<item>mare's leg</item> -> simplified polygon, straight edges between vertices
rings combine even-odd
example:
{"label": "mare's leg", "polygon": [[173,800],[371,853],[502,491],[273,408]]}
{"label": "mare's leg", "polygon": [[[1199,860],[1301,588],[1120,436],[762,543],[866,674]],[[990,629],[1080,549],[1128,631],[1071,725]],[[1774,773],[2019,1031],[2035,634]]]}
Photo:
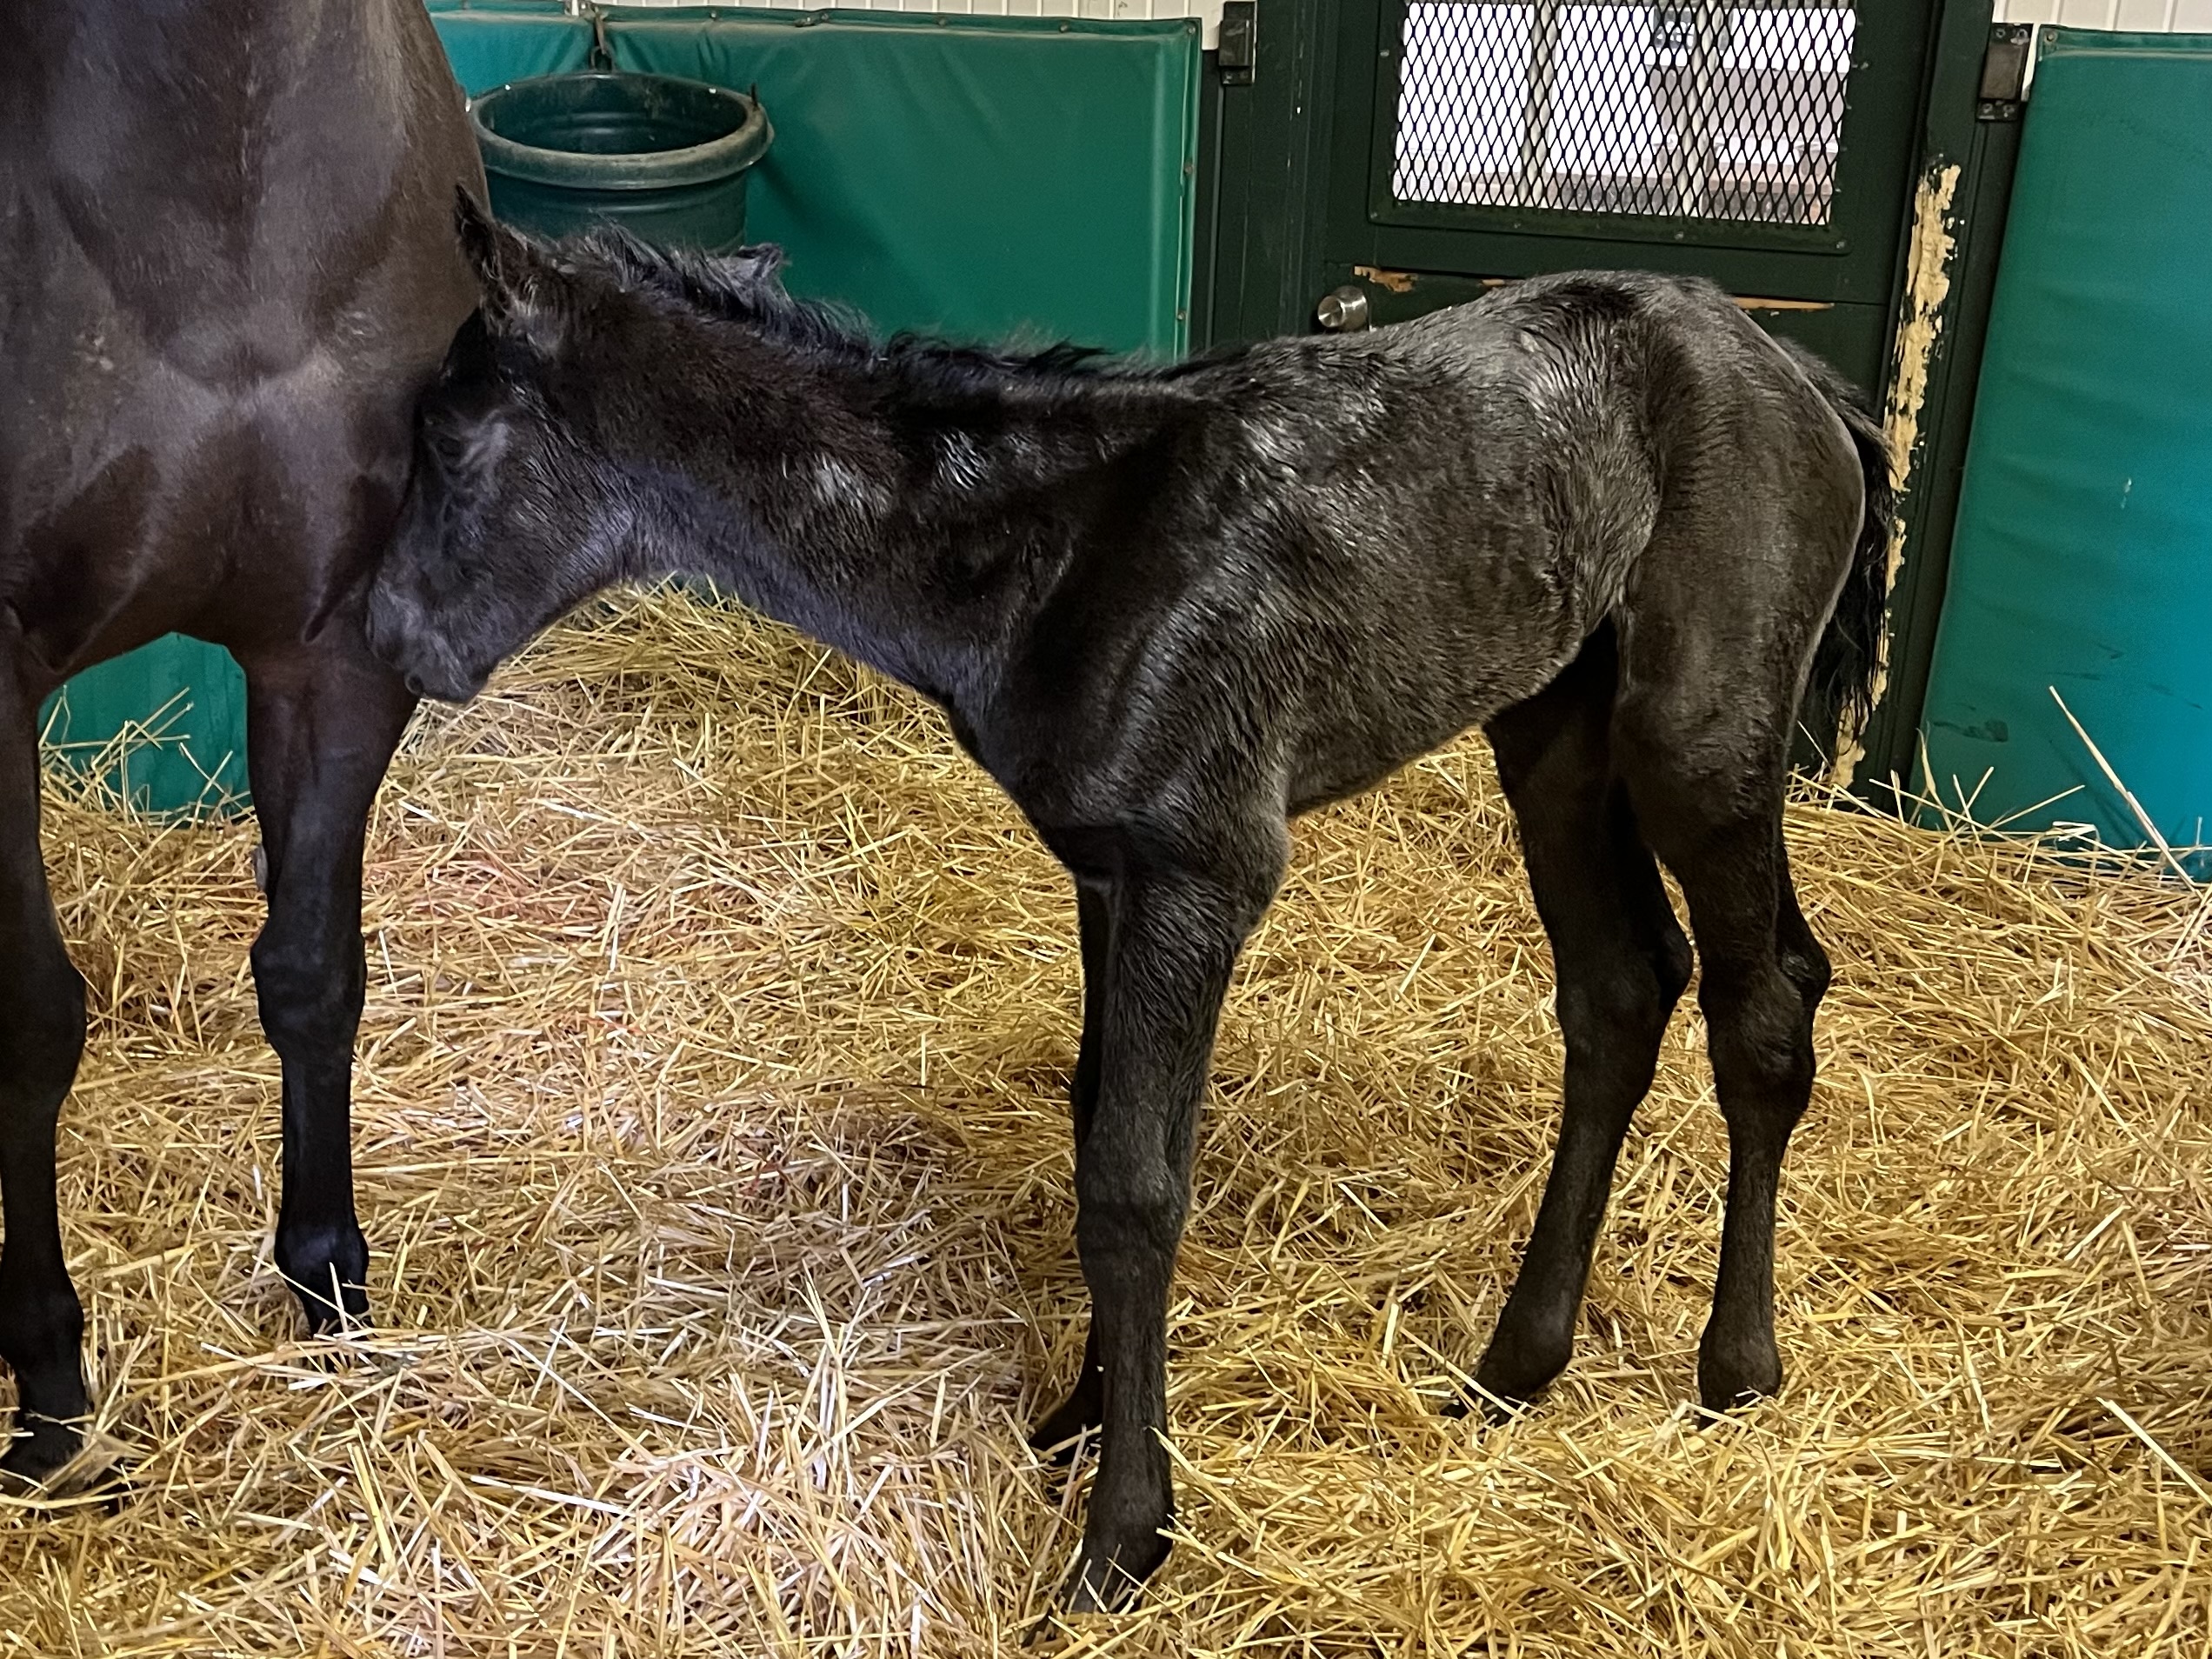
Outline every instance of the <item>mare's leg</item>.
{"label": "mare's leg", "polygon": [[316,1332],[366,1315],[367,1246],[355,1216],[350,1140],[350,1097],[353,1047],[364,996],[365,957],[360,928],[362,864],[369,808],[414,703],[391,674],[350,643],[248,656],[250,772],[267,857],[268,921],[251,949],[262,1023],[282,1063],[283,1182],[275,1256]]}
{"label": "mare's leg", "polygon": [[[1108,895],[1103,889],[1078,879],[1076,889],[1084,1001],[1083,1020],[1078,1056],[1071,1081],[1070,1097],[1074,1137],[1078,1156],[1088,1135],[1097,1097],[1108,935]],[[1039,1451],[1054,1453],[1056,1462],[1070,1458],[1078,1436],[1100,1425],[1103,1400],[1103,1378],[1098,1358],[1096,1322],[1087,1327],[1083,1355],[1076,1380],[1066,1399],[1036,1425],[1030,1444]]]}
{"label": "mare's leg", "polygon": [[1098,1004],[1096,1103],[1076,1151],[1077,1243],[1092,1302],[1092,1359],[1098,1371],[1101,1449],[1082,1548],[1067,1593],[1075,1611],[1119,1607],[1166,1556],[1173,1496],[1165,1436],[1165,1325],[1171,1274],[1187,1211],[1195,1124],[1223,997],[1238,952],[1279,881],[1283,853],[1273,846],[1256,856],[1227,860],[1218,872],[1125,863],[1105,892],[1104,988]]}
{"label": "mare's leg", "polygon": [[1475,1377],[1486,1396],[1515,1404],[1531,1399],[1565,1367],[1619,1149],[1636,1108],[1649,1088],[1665,1027],[1689,975],[1691,956],[1622,784],[1613,776],[1609,732],[1617,675],[1612,634],[1606,630],[1547,690],[1495,718],[1488,728],[1504,787],[1516,816],[1533,894],[1552,945],[1565,1056],[1562,1120],[1549,1179],[1520,1272]]}
{"label": "mare's leg", "polygon": [[1698,1362],[1701,1401],[1716,1412],[1778,1389],[1782,1374],[1773,1329],[1773,1239],[1780,1170],[1789,1136],[1808,1106],[1815,1073],[1811,1028],[1829,969],[1796,904],[1782,846],[1780,819],[1786,774],[1787,700],[1779,719],[1759,719],[1756,697],[1741,696],[1748,717],[1734,724],[1717,687],[1696,698],[1679,697],[1661,683],[1637,710],[1624,709],[1616,746],[1638,815],[1651,843],[1682,883],[1703,968],[1700,991],[1719,1103],[1729,1132],[1730,1161],[1719,1273]]}
{"label": "mare's leg", "polygon": [[56,1186],[56,1132],[60,1107],[74,1080],[84,1031],[84,984],[67,957],[50,899],[38,836],[39,780],[35,699],[21,688],[11,663],[0,658],[0,1203],[4,1203],[4,1243],[0,1244],[0,1354],[15,1373],[18,1389],[17,1437],[0,1458],[0,1471],[24,1481],[41,1482],[65,1465],[81,1444],[77,1422],[91,1409],[82,1371],[83,1313],[69,1277],[59,1235]]}

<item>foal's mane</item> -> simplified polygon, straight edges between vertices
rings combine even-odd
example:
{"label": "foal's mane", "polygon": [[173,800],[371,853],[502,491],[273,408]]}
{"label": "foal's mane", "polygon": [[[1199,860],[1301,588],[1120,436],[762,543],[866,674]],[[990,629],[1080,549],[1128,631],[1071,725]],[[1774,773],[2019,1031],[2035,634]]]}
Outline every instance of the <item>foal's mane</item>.
{"label": "foal's mane", "polygon": [[954,342],[909,330],[879,338],[851,310],[833,303],[794,296],[779,280],[784,251],[775,244],[756,244],[723,257],[656,248],[618,229],[608,229],[570,245],[585,266],[596,269],[625,291],[648,293],[708,318],[741,323],[785,345],[856,366],[884,365],[944,390],[980,390],[1013,380],[1069,388],[1108,382],[1154,382],[1175,379],[1234,353],[1209,352],[1181,363],[1155,364],[1063,341],[1034,350],[995,348]]}

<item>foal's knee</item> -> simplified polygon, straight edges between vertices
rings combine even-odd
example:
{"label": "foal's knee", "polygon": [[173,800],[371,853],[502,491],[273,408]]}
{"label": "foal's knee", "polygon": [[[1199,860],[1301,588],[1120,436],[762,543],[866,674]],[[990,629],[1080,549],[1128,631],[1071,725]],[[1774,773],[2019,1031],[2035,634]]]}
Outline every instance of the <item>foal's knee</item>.
{"label": "foal's knee", "polygon": [[1689,940],[1679,926],[1670,925],[1657,937],[1649,953],[1651,968],[1657,983],[1662,1000],[1669,1015],[1689,985],[1693,973],[1694,956]]}
{"label": "foal's knee", "polygon": [[1705,1012],[1705,1031],[1715,1069],[1762,1091],[1812,1085],[1812,1010],[1796,979],[1777,960],[1730,971],[1705,963],[1705,983],[1699,987],[1699,1005]]}
{"label": "foal's knee", "polygon": [[1832,983],[1832,966],[1828,954],[1809,930],[1796,939],[1785,941],[1779,946],[1777,954],[1780,968],[1796,987],[1809,1013],[1817,1008]]}
{"label": "foal's knee", "polygon": [[1076,1233],[1079,1253],[1086,1263],[1119,1259],[1173,1260],[1190,1202],[1186,1183],[1163,1161],[1116,1156],[1087,1147],[1079,1154],[1076,1185],[1078,1203]]}
{"label": "foal's knee", "polygon": [[1557,989],[1556,1006],[1562,1037],[1571,1054],[1600,1054],[1625,1039],[1637,1048],[1658,1043],[1682,986],[1670,982],[1663,963],[1630,956],[1597,970],[1587,970],[1562,977]]}
{"label": "foal's knee", "polygon": [[365,995],[365,953],[357,933],[335,942],[297,940],[270,927],[263,929],[250,951],[261,1021],[270,1041],[280,1055],[313,1055],[335,1046],[350,1047],[357,1026]]}
{"label": "foal's knee", "polygon": [[1722,1109],[1733,1125],[1738,1114],[1749,1111],[1763,1119],[1782,1116],[1785,1129],[1801,1115],[1813,1083],[1812,1006],[1799,981],[1776,961],[1748,970],[1714,972],[1709,963],[1700,1000],[1707,1018],[1709,1049]]}

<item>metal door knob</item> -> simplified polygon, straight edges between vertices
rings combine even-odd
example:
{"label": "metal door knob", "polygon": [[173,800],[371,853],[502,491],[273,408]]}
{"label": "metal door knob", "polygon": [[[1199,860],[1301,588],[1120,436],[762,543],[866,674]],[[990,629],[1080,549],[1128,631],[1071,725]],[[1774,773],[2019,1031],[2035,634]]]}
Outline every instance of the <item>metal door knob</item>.
{"label": "metal door knob", "polygon": [[1322,297],[1316,307],[1316,317],[1321,328],[1331,332],[1346,332],[1363,330],[1370,325],[1369,304],[1366,293],[1359,286],[1348,284],[1331,290]]}

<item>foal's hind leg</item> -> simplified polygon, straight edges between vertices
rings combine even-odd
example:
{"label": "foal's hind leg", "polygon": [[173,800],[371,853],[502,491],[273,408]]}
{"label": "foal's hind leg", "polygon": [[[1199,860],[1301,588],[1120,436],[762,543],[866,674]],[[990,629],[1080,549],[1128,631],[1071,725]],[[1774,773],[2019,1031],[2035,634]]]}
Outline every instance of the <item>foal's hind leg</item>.
{"label": "foal's hind leg", "polygon": [[23,1481],[42,1482],[68,1462],[81,1444],[77,1422],[90,1411],[82,1369],[83,1314],[69,1276],[59,1237],[56,1184],[56,1136],[59,1110],[74,1079],[84,1032],[84,984],[66,956],[50,899],[38,839],[39,781],[35,701],[20,691],[11,663],[0,657],[0,1203],[4,1203],[4,1243],[0,1245],[0,1349],[17,1382],[17,1438],[0,1458],[0,1471]]}
{"label": "foal's hind leg", "polygon": [[362,864],[368,810],[414,703],[396,680],[361,650],[331,646],[248,656],[250,769],[267,858],[268,920],[251,951],[262,1022],[282,1065],[283,1185],[275,1257],[317,1332],[366,1315],[367,1246],[354,1212],[349,1105],[353,1048],[364,995],[365,962],[360,927]]}
{"label": "foal's hind leg", "polygon": [[1689,975],[1691,957],[1623,789],[1612,775],[1609,732],[1616,676],[1616,653],[1609,628],[1546,691],[1495,718],[1488,728],[1503,785],[1516,813],[1532,889],[1552,946],[1565,1056],[1563,1115],[1551,1170],[1523,1263],[1475,1379],[1488,1397],[1524,1402],[1549,1385],[1564,1367],[1620,1146],[1636,1108],[1649,1087],[1665,1027]]}
{"label": "foal's hind leg", "polygon": [[[1107,967],[1109,895],[1103,887],[1079,880],[1076,884],[1084,1005],[1080,1048],[1070,1085],[1072,1129],[1078,1157],[1088,1135],[1097,1101]],[[1103,1375],[1100,1366],[1096,1321],[1087,1323],[1084,1349],[1076,1379],[1063,1402],[1037,1424],[1031,1436],[1031,1447],[1061,1462],[1071,1458],[1078,1436],[1100,1425],[1103,1407]]]}
{"label": "foal's hind leg", "polygon": [[1781,1167],[1790,1135],[1808,1106],[1815,1072],[1812,1021],[1828,978],[1828,961],[1803,921],[1789,883],[1780,827],[1785,770],[1779,734],[1744,734],[1742,773],[1725,778],[1683,764],[1693,748],[1664,725],[1642,724],[1629,776],[1632,796],[1652,843],[1682,883],[1703,968],[1700,993],[1719,1103],[1729,1131],[1730,1168],[1715,1303],[1699,1351],[1700,1396],[1708,1409],[1721,1411],[1778,1389],[1782,1374],[1773,1328],[1775,1218]]}

